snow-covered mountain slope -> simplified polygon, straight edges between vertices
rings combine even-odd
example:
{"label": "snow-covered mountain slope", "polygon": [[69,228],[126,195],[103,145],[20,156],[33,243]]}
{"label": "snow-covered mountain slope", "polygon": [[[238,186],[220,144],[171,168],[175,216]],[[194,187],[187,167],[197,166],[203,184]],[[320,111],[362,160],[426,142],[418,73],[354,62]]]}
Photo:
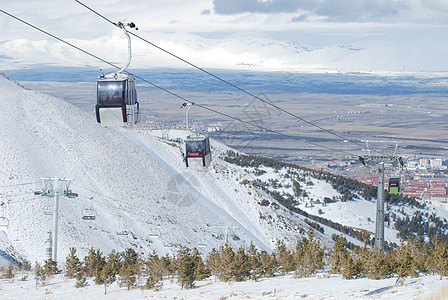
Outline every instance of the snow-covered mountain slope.
{"label": "snow-covered mountain slope", "polygon": [[[187,33],[168,33],[139,31],[139,35],[160,47],[195,64],[204,68],[261,71],[314,72],[371,72],[388,74],[392,73],[423,72],[446,72],[448,65],[445,55],[448,49],[448,43],[439,37],[445,34],[446,28],[399,28],[395,29],[377,28],[369,32],[350,30],[342,33],[328,32],[311,32],[304,30],[290,33],[283,38],[276,37],[260,32],[239,32],[216,38],[208,38],[197,34]],[[37,64],[46,64],[78,67],[87,65],[103,68],[96,60],[62,43],[43,36],[36,36],[36,40],[27,40],[19,37],[15,39],[1,40],[0,55],[2,59],[0,65],[4,70]],[[107,36],[88,40],[71,39],[67,41],[106,60],[123,65],[125,61],[127,43],[123,34],[118,30]],[[132,65],[134,69],[167,67],[184,69],[187,65],[140,40],[133,38],[133,60]]]}
{"label": "snow-covered mountain slope", "polygon": [[[271,252],[279,239],[291,246],[312,226],[316,229],[315,233],[324,245],[331,246],[333,237],[349,230],[373,232],[376,207],[375,201],[363,199],[360,191],[353,191],[349,201],[341,201],[348,195],[342,195],[327,181],[317,178],[310,172],[294,166],[277,168],[268,166],[242,167],[224,160],[230,148],[212,139],[213,163],[207,170],[186,170],[176,139],[185,137],[186,133],[181,131],[169,131],[170,140],[162,140],[162,132],[149,132],[143,129],[105,128],[98,125],[93,116],[57,98],[18,87],[0,76],[0,98],[4,104],[0,116],[3,122],[0,131],[0,250],[15,258],[23,257],[32,262],[45,259],[49,232],[53,227],[52,210],[54,199],[33,193],[42,189],[41,178],[55,177],[73,179],[69,188],[79,196],[75,198],[60,197],[59,218],[58,259],[64,260],[70,247],[75,247],[82,258],[90,247],[100,248],[104,253],[131,247],[146,254],[154,250],[160,254],[175,253],[179,246],[196,247],[206,254],[214,247],[219,247],[227,239],[235,247],[246,247],[253,241],[259,248]],[[433,213],[443,220],[441,230],[446,234],[447,205],[440,203],[427,203],[421,208],[397,203],[390,205],[391,223],[385,230],[386,240],[399,243],[395,222],[419,214],[425,222],[433,218]],[[290,200],[295,212],[288,210],[275,199],[275,194]],[[82,220],[84,212],[96,213],[96,220]],[[354,244],[363,245],[352,233],[346,240]],[[301,186],[299,190],[294,190],[294,184]]]}
{"label": "snow-covered mountain slope", "polygon": [[[177,146],[148,133],[119,128],[104,128],[98,125],[92,116],[59,99],[12,85],[3,79],[0,83],[0,98],[4,106],[0,111],[0,119],[4,122],[0,128],[0,200],[4,203],[1,217],[9,222],[9,227],[0,233],[0,248],[33,261],[46,259],[46,241],[53,226],[53,217],[47,213],[53,208],[53,198],[33,194],[42,188],[40,178],[54,177],[73,179],[69,189],[80,195],[76,198],[60,197],[59,216],[58,260],[64,260],[70,247],[76,247],[80,256],[84,256],[90,247],[100,248],[107,254],[112,248],[120,251],[127,247],[133,247],[145,253],[154,250],[162,254],[175,252],[178,246],[199,247],[205,253],[222,244],[226,235],[233,246],[248,246],[252,240],[260,249],[271,251],[279,239],[292,242],[309,227],[302,219],[279,206],[261,206],[260,201],[271,198],[257,187],[240,183],[248,176],[237,167],[220,160],[216,155],[211,167],[204,171],[186,169]],[[84,209],[93,209],[97,214],[96,220],[82,220]],[[216,153],[225,147],[213,141],[212,145]],[[118,235],[125,231],[129,231],[129,235]]]}

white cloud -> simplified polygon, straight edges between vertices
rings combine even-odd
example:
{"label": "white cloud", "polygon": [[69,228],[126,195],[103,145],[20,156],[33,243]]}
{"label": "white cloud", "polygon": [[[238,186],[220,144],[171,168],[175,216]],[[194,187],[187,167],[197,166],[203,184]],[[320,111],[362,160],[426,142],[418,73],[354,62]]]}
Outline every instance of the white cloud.
{"label": "white cloud", "polygon": [[[291,19],[295,22],[300,22],[316,20],[319,22],[347,22],[351,23],[362,22],[389,23],[441,23],[448,24],[448,2],[445,0],[321,0],[317,1],[309,0],[268,0],[264,1],[258,0],[213,0],[215,14],[228,15],[245,14],[249,13],[262,14],[277,14],[286,13],[294,15]],[[433,17],[437,14],[437,18]]]}
{"label": "white cloud", "polygon": [[433,10],[448,12],[448,1],[444,0],[422,0],[421,2],[423,6],[430,9],[435,9]]}

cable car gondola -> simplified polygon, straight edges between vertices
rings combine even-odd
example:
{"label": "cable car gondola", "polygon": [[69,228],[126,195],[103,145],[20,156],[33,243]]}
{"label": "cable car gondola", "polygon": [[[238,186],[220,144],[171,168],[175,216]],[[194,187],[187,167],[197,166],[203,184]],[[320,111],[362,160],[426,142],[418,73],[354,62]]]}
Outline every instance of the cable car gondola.
{"label": "cable car gondola", "polygon": [[137,95],[136,91],[135,78],[131,75],[116,73],[111,73],[113,74],[100,75],[97,84],[97,103],[95,109],[97,122],[104,126],[124,126],[137,123],[139,118],[139,104],[137,100]]}
{"label": "cable car gondola", "polygon": [[211,155],[209,137],[203,136],[187,136],[185,143],[185,147],[186,151],[185,158],[186,166],[187,168],[198,169],[209,167],[211,160]]}
{"label": "cable car gondola", "polygon": [[390,178],[389,179],[389,186],[388,188],[389,194],[398,194],[400,190],[400,179],[396,177],[392,177]]}
{"label": "cable car gondola", "polygon": [[188,106],[186,114],[186,123],[187,127],[192,134],[186,137],[185,142],[185,153],[184,158],[187,168],[196,169],[201,169],[209,167],[212,159],[210,145],[210,141],[208,136],[198,134],[190,128],[189,119],[189,110],[193,104],[189,103],[184,103],[183,106]]}
{"label": "cable car gondola", "polygon": [[[137,100],[137,95],[134,75],[124,74],[131,61],[131,42],[129,34],[122,23],[120,21],[118,25],[126,35],[128,39],[128,60],[127,65],[116,73],[100,74],[97,83],[97,103],[95,107],[95,110],[97,122],[104,126],[123,126],[136,124],[139,120],[139,104]],[[134,23],[126,24],[132,28],[136,27]]]}

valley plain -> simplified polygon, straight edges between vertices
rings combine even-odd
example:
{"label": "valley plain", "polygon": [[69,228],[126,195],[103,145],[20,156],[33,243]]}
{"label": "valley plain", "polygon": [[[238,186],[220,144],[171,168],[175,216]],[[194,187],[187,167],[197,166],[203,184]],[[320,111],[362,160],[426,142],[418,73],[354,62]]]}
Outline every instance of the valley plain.
{"label": "valley plain", "polygon": [[[417,74],[404,76],[363,74],[304,74],[221,71],[213,71],[218,76],[242,89],[238,90],[214,78],[190,70],[161,69],[157,70],[141,70],[135,73],[152,83],[138,82],[138,90],[142,113],[142,126],[149,128],[160,128],[168,130],[185,126],[185,112],[181,105],[186,100],[194,102],[204,107],[197,107],[191,111],[191,119],[198,131],[212,130],[210,136],[246,153],[266,156],[311,167],[326,161],[349,159],[366,154],[366,141],[389,141],[383,144],[370,144],[371,150],[390,154],[395,141],[399,142],[398,155],[446,156],[448,148],[448,138],[446,138],[448,109],[445,104],[448,99],[446,92],[448,78],[439,74],[427,75]],[[52,68],[43,76],[39,70],[13,71],[6,75],[28,88],[44,92],[61,98],[93,114],[96,94],[96,73],[91,70]],[[216,111],[236,118],[230,119],[212,111]],[[169,90],[171,95],[153,85]]]}

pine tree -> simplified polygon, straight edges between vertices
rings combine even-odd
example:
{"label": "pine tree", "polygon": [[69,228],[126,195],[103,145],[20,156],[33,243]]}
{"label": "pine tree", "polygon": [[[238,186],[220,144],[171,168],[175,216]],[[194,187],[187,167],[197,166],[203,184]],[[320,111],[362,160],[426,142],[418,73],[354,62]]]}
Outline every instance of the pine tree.
{"label": "pine tree", "polygon": [[136,286],[137,274],[135,265],[123,265],[121,268],[119,275],[120,275],[120,286],[126,286],[129,291],[131,287]]}
{"label": "pine tree", "polygon": [[181,289],[190,289],[194,287],[195,276],[194,271],[195,273],[195,264],[193,258],[191,254],[191,250],[185,247],[181,247],[177,254],[175,261],[178,281],[181,285]]}
{"label": "pine tree", "polygon": [[80,288],[85,286],[86,284],[86,277],[84,276],[82,271],[80,272],[78,272],[75,276],[76,281],[75,286],[76,288]]}
{"label": "pine tree", "polygon": [[95,276],[94,281],[96,285],[104,284],[102,277],[102,271],[103,269],[106,265],[106,258],[98,248],[95,252],[94,259],[95,261],[93,265],[93,269],[92,276]]}
{"label": "pine tree", "polygon": [[145,287],[149,289],[156,288],[160,288],[161,284],[159,283],[161,282],[166,271],[165,268],[163,261],[159,257],[154,250],[153,253],[149,255],[149,256],[144,266],[144,272],[147,277],[147,281],[146,282]]}
{"label": "pine tree", "polygon": [[416,238],[409,241],[411,254],[413,258],[413,265],[416,271],[422,273],[427,273],[428,271],[428,264],[430,247],[427,246],[421,236],[417,236]]}
{"label": "pine tree", "polygon": [[110,264],[111,272],[116,275],[118,275],[121,267],[121,260],[119,252],[118,254],[114,249],[108,254],[107,259],[107,264]]}
{"label": "pine tree", "polygon": [[262,251],[260,254],[261,274],[265,277],[270,277],[274,275],[274,273],[278,266],[274,253],[271,255],[267,254],[266,251]]}
{"label": "pine tree", "polygon": [[390,259],[388,259],[388,254],[383,251],[380,247],[374,247],[370,252],[370,258],[366,261],[367,267],[367,277],[371,279],[375,279],[376,280],[390,277],[392,275],[392,271],[393,267],[390,263]]}
{"label": "pine tree", "polygon": [[278,241],[275,249],[274,250],[274,255],[278,265],[280,271],[282,275],[284,275],[294,270],[294,262],[293,255],[291,251],[287,249],[285,243],[282,241]]}
{"label": "pine tree", "polygon": [[119,275],[120,275],[120,284],[126,286],[128,290],[132,287],[136,285],[137,280],[137,276],[140,275],[141,264],[138,253],[132,248],[127,248],[121,255],[122,259],[122,263]]}
{"label": "pine tree", "polygon": [[40,285],[38,284],[44,285],[46,281],[47,277],[47,275],[45,269],[40,264],[36,262],[35,267],[35,274],[36,286]]}
{"label": "pine tree", "polygon": [[404,278],[409,276],[414,277],[418,277],[418,274],[415,269],[414,259],[412,256],[411,248],[409,243],[405,244],[405,242],[401,240],[401,244],[394,253],[395,261],[396,261],[395,268],[395,272],[400,278]]}
{"label": "pine tree", "polygon": [[249,277],[250,273],[250,266],[249,259],[243,248],[240,247],[237,251],[235,255],[233,266],[233,279],[236,281],[244,281]]}
{"label": "pine tree", "polygon": [[207,267],[210,271],[215,277],[215,279],[218,278],[219,270],[219,266],[220,254],[215,248],[211,248],[213,249],[209,252],[206,262]]}
{"label": "pine tree", "polygon": [[351,279],[360,278],[361,276],[362,270],[362,266],[360,266],[360,262],[356,260],[354,260],[351,253],[350,252],[346,259],[345,258],[342,262],[341,269],[341,275],[342,275],[344,279]]}
{"label": "pine tree", "polygon": [[[95,250],[92,246],[89,251],[87,256],[84,259],[85,271],[85,275],[88,277],[97,277],[102,268],[105,264],[105,259],[102,254],[102,253],[99,249]],[[100,282],[96,284],[102,284],[102,282]]]}
{"label": "pine tree", "polygon": [[48,277],[49,276],[60,273],[57,267],[57,262],[52,260],[51,258],[50,258],[46,260],[43,267]]}
{"label": "pine tree", "polygon": [[443,276],[448,276],[448,244],[441,241],[440,237],[441,236],[437,235],[431,240],[432,248],[432,256],[431,254],[432,259],[430,265],[431,265],[431,269],[440,275],[440,280],[442,280]]}
{"label": "pine tree", "polygon": [[108,286],[113,283],[116,279],[115,266],[113,261],[108,261],[101,270],[98,275],[99,278],[100,276],[100,280],[104,285],[104,294],[107,294],[107,286]]}
{"label": "pine tree", "polygon": [[248,252],[248,261],[249,259],[250,272],[251,280],[255,281],[261,276],[262,272],[260,258],[260,254],[258,250],[253,242],[251,242]]}
{"label": "pine tree", "polygon": [[323,260],[324,254],[324,250],[316,239],[314,239],[314,234],[312,229],[308,233],[308,238],[304,237],[298,242],[296,246],[296,250],[294,254],[295,270],[295,275],[298,277],[304,277],[309,276],[315,273],[318,269],[322,268],[324,264]]}
{"label": "pine tree", "polygon": [[173,264],[173,260],[166,254],[166,255],[161,257],[160,259],[163,266],[163,273],[166,275],[174,277],[175,273],[175,272]]}
{"label": "pine tree", "polygon": [[355,248],[352,252],[352,256],[356,267],[357,273],[355,278],[361,278],[365,276],[367,276],[368,268],[368,263],[367,263],[370,259],[370,252],[368,246],[367,248],[368,240],[364,239],[365,243],[363,247],[359,248]]}
{"label": "pine tree", "polygon": [[200,281],[210,276],[210,271],[206,266],[204,263],[202,258],[198,250],[195,247],[192,252],[192,258],[194,262],[194,273],[195,281]]}
{"label": "pine tree", "polygon": [[24,259],[22,263],[22,270],[26,271],[30,271],[32,268],[31,264],[28,260]]}
{"label": "pine tree", "polygon": [[340,273],[342,268],[342,264],[345,259],[347,259],[348,253],[347,246],[347,242],[346,238],[341,235],[338,237],[331,254],[329,257],[330,271],[332,273]]}
{"label": "pine tree", "polygon": [[220,247],[218,263],[218,270],[217,275],[218,279],[224,282],[227,282],[231,280],[233,276],[233,269],[235,258],[235,254],[232,248],[229,243],[226,242],[223,246]]}
{"label": "pine tree", "polygon": [[392,254],[394,259],[394,273],[398,275],[398,280],[397,278],[396,284],[402,282],[405,278],[409,276],[414,277],[418,277],[418,273],[416,272],[415,267],[414,259],[412,255],[410,244],[403,241],[402,240],[400,246],[395,250],[394,250]]}
{"label": "pine tree", "polygon": [[14,275],[15,277],[14,271],[14,267],[12,263],[10,263],[6,272],[5,277],[7,279],[13,279]]}
{"label": "pine tree", "polygon": [[66,265],[65,263],[66,269],[66,276],[69,278],[74,278],[77,273],[81,272],[81,262],[77,256],[76,253],[76,249],[72,246],[69,250],[69,254],[66,258]]}

